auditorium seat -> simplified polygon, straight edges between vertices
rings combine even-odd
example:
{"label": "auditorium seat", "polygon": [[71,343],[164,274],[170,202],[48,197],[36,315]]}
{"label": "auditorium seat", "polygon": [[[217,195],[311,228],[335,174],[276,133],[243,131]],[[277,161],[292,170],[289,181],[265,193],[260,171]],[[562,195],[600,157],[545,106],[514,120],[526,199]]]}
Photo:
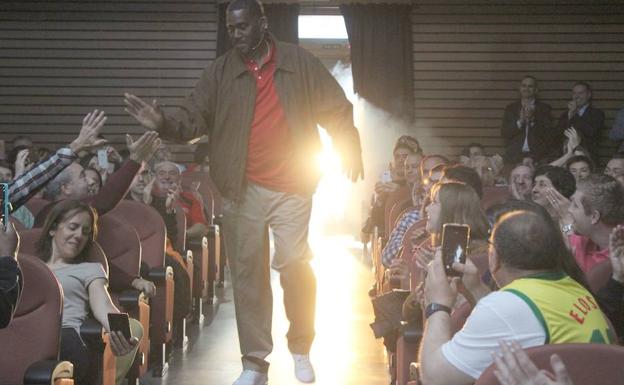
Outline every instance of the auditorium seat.
{"label": "auditorium seat", "polygon": [[[411,199],[411,193],[407,186],[402,186],[397,190],[393,192],[388,194],[385,204],[384,209],[384,238],[387,239],[391,231],[394,224],[394,221],[391,222],[391,212],[395,205],[397,205],[400,207],[408,204]],[[403,210],[397,209],[399,212]]]}
{"label": "auditorium seat", "polygon": [[156,296],[150,300],[151,320],[150,338],[151,342],[150,357],[150,367],[154,375],[160,377],[167,373],[167,362],[166,345],[171,342],[172,336],[174,297],[174,287],[173,270],[165,265],[166,228],[163,219],[157,211],[148,205],[135,201],[123,200],[109,213],[133,226],[139,236],[142,252],[142,260],[149,268],[149,274],[147,278],[156,285]]}
{"label": "auditorium seat", "polygon": [[[599,384],[624,385],[624,366],[620,364],[624,361],[624,347],[615,345],[599,344],[550,344],[526,349],[526,353],[539,369],[543,369],[553,373],[550,362],[551,354],[558,354],[561,358],[567,369],[572,385],[594,385]],[[474,385],[498,385],[499,383],[493,373],[496,368],[493,363],[484,371]]]}
{"label": "auditorium seat", "polygon": [[127,284],[120,276],[128,276],[137,277],[141,276],[140,266],[141,262],[141,247],[138,235],[134,227],[110,214],[99,217],[97,241],[103,249],[109,269],[109,290],[114,303],[122,310],[141,323],[144,333],[135,363],[128,374],[129,383],[133,383],[147,371],[148,363],[150,337],[149,333],[150,317],[150,311],[149,300],[140,292]]}
{"label": "auditorium seat", "polygon": [[0,372],[3,385],[32,384],[42,384],[69,385],[73,384],[73,365],[66,361],[58,361],[60,333],[63,303],[62,290],[52,271],[38,258],[26,254],[20,250],[18,259],[24,279],[24,285],[20,300],[12,321],[6,328],[0,330]]}

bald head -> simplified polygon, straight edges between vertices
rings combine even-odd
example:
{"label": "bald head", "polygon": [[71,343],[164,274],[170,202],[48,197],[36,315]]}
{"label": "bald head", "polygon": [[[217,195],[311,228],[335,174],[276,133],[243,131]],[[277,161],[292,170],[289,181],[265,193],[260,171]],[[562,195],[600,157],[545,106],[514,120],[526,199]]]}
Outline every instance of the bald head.
{"label": "bald head", "polygon": [[566,253],[567,251],[560,232],[548,215],[526,210],[516,210],[502,216],[495,225],[492,237],[501,264],[506,267],[521,270],[552,270],[559,268],[560,253]]}

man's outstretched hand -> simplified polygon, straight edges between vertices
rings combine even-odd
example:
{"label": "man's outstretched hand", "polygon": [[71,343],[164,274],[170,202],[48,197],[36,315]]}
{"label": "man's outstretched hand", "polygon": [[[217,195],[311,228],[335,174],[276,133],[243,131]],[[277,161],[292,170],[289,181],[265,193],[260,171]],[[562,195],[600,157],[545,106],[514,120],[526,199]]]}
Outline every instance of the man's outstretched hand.
{"label": "man's outstretched hand", "polygon": [[357,131],[355,131],[355,135],[352,136],[348,135],[340,137],[335,143],[335,147],[339,152],[342,162],[342,168],[349,179],[353,182],[355,182],[360,179],[364,179],[364,173],[360,141]]}
{"label": "man's outstretched hand", "polygon": [[147,103],[137,96],[127,93],[124,94],[125,111],[133,117],[142,126],[148,130],[157,131],[162,128],[164,121],[164,117],[162,112],[155,99],[153,101],[151,105]]}

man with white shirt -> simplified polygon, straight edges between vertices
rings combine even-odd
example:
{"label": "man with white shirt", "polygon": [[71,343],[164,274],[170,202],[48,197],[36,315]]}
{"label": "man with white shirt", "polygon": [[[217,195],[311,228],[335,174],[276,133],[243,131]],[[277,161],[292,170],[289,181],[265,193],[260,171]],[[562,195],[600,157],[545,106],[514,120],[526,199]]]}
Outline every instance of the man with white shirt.
{"label": "man with white shirt", "polygon": [[566,129],[574,127],[581,138],[581,145],[587,149],[592,156],[592,160],[596,163],[598,156],[598,141],[600,137],[600,132],[604,127],[605,115],[603,111],[593,107],[591,103],[592,95],[592,91],[590,85],[586,82],[580,81],[574,84],[572,91],[572,100],[568,102],[568,110],[562,113],[559,120],[559,129],[562,134]]}
{"label": "man with white shirt", "polygon": [[504,159],[506,164],[514,165],[522,162],[525,157],[531,157],[536,162],[551,155],[553,148],[560,148],[561,145],[553,146],[558,138],[558,135],[552,124],[551,113],[551,106],[547,104],[537,100],[538,88],[537,80],[532,76],[527,75],[521,81],[519,89],[520,99],[506,106],[501,129],[501,134],[505,141],[506,149]]}
{"label": "man with white shirt", "polygon": [[500,352],[499,341],[516,341],[524,348],[554,343],[613,343],[614,335],[592,294],[582,285],[583,275],[574,263],[558,229],[543,210],[533,207],[529,210],[516,210],[503,215],[497,222],[490,240],[489,269],[500,290],[491,293],[479,279],[476,267],[470,263],[463,265],[455,263],[452,268],[463,273],[464,296],[477,304],[462,329],[453,336],[450,312],[456,301],[459,277],[448,280],[439,251],[429,267],[425,287],[426,321],[420,355],[420,373],[424,384],[465,385],[473,383],[493,361],[492,353]]}

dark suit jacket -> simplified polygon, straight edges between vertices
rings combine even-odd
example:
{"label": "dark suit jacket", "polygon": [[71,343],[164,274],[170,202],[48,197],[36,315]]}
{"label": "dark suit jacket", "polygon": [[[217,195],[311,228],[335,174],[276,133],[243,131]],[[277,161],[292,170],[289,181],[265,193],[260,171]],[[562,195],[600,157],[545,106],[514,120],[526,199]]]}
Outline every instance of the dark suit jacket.
{"label": "dark suit jacket", "polygon": [[562,113],[559,120],[559,129],[562,134],[565,129],[570,127],[574,127],[581,137],[581,143],[591,154],[595,163],[598,158],[598,143],[600,136],[600,132],[604,127],[605,115],[603,111],[594,107],[590,104],[582,116],[575,115],[570,119],[568,119],[567,111]]}
{"label": "dark suit jacket", "polygon": [[[561,145],[557,143],[559,136],[555,127],[553,127],[551,115],[551,106],[536,100],[534,117],[533,121],[528,128],[528,142],[531,155],[536,162],[552,155],[555,149],[560,149]],[[521,101],[517,101],[508,105],[505,109],[501,130],[501,135],[505,139],[506,149],[504,157],[505,163],[510,164],[520,163],[524,155],[522,150],[526,134],[527,127],[518,128],[517,123],[520,117],[521,105]]]}

